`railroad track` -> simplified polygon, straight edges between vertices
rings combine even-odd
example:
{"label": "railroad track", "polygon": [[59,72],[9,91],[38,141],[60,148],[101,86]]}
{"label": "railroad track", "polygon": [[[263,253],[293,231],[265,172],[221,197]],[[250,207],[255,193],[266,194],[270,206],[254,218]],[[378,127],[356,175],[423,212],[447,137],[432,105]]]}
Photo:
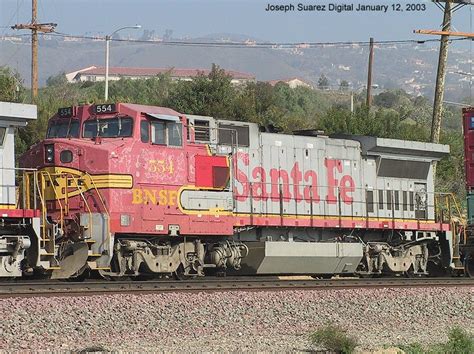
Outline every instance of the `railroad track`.
{"label": "railroad track", "polygon": [[463,286],[474,287],[474,278],[417,278],[413,279],[399,278],[375,279],[342,279],[320,280],[311,279],[305,280],[284,280],[252,278],[248,279],[219,279],[208,279],[177,281],[168,280],[146,281],[91,281],[78,283],[57,281],[6,282],[0,283],[0,297],[49,296],[69,296],[126,293],[149,293],[195,291],[220,291],[241,290],[256,291],[267,290],[271,291],[286,290],[317,290],[363,288],[437,287],[455,287]]}

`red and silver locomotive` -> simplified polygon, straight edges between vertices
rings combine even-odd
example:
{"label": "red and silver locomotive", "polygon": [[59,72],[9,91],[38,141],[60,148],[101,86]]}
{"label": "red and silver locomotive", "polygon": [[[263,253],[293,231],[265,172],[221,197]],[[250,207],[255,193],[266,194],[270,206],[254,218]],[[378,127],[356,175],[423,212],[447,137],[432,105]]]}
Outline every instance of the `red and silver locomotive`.
{"label": "red and silver locomotive", "polygon": [[360,136],[329,137],[313,131],[304,131],[289,135],[262,131],[256,124],[183,114],[167,108],[124,103],[78,106],[61,109],[50,119],[46,139],[35,145],[21,158],[21,167],[37,170],[39,201],[43,215],[40,243],[54,278],[78,277],[94,270],[107,278],[160,275],[201,276],[209,272],[224,273],[229,270],[247,274],[307,274],[324,277],[335,275],[359,275],[368,276],[388,274],[425,275],[436,271],[456,268],[457,246],[444,202],[451,197],[434,195],[433,164],[449,153],[449,147],[444,145]]}

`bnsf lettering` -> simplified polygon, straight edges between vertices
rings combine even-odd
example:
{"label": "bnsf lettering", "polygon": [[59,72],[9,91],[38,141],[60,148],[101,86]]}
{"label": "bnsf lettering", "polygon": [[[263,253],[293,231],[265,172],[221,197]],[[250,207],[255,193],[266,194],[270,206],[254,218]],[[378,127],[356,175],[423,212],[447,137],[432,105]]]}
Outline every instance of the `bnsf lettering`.
{"label": "bnsf lettering", "polygon": [[165,190],[143,189],[132,189],[132,204],[144,204],[165,205],[169,205],[171,206],[176,205],[177,197],[177,191],[171,190]]}
{"label": "bnsf lettering", "polygon": [[[251,172],[252,182],[250,182],[248,175],[237,166],[240,160],[244,167],[249,165],[249,155],[245,153],[238,153],[234,163],[235,177],[237,184],[234,189],[234,194],[237,201],[244,202],[250,197],[255,200],[272,201],[279,201],[280,197],[285,203],[293,199],[299,202],[304,201],[317,203],[321,201],[321,194],[318,175],[314,170],[302,171],[298,162],[295,162],[292,168],[289,172],[284,169],[271,168],[268,173],[262,166],[255,167]],[[326,170],[326,176],[327,186],[325,186],[326,194],[323,199],[329,204],[336,204],[339,196],[344,203],[349,205],[353,203],[353,193],[355,190],[355,183],[353,178],[348,174],[341,175],[343,171],[342,161],[337,159],[326,159],[324,163]]]}

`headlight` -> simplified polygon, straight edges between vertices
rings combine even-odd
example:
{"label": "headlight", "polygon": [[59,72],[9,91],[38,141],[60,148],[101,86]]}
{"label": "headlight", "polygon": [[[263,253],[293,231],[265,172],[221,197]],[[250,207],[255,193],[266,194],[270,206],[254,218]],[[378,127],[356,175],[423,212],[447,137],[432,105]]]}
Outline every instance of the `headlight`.
{"label": "headlight", "polygon": [[73,158],[73,154],[72,151],[68,150],[62,150],[60,154],[60,161],[63,163],[68,163],[72,162]]}
{"label": "headlight", "polygon": [[45,161],[48,163],[53,163],[54,161],[54,145],[45,145]]}

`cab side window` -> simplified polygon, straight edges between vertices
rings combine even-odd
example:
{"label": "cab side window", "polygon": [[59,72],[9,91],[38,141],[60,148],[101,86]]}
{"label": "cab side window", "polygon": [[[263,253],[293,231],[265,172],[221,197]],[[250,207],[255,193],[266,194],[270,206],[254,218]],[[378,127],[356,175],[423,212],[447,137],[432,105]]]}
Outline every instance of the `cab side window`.
{"label": "cab side window", "polygon": [[181,123],[167,123],[167,125],[168,145],[175,146],[182,146],[182,127]]}
{"label": "cab side window", "polygon": [[142,120],[140,123],[140,131],[141,141],[144,143],[148,143],[149,141],[149,122],[145,120]]}
{"label": "cab side window", "polygon": [[[183,141],[182,138],[182,123],[159,121],[153,121],[150,123],[147,121],[141,121],[141,142],[148,142],[151,138],[151,143],[158,145],[178,146],[182,146]],[[150,130],[147,128],[150,127]],[[149,130],[151,133],[150,135]]]}
{"label": "cab side window", "polygon": [[163,122],[152,122],[151,125],[151,142],[154,144],[166,145],[165,127],[165,123]]}

